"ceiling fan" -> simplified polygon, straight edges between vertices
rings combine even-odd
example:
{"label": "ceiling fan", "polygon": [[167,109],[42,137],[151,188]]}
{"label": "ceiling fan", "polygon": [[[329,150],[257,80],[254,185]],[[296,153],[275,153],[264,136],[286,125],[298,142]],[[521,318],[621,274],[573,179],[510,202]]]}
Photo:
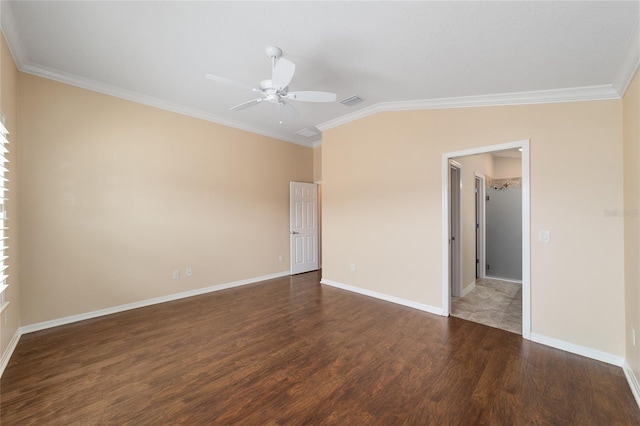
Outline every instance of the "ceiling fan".
{"label": "ceiling fan", "polygon": [[[257,88],[221,76],[210,74],[205,75],[209,79],[227,85],[250,90],[254,92],[259,93],[260,97],[234,106],[229,109],[232,111],[237,111],[245,109],[266,101],[267,102],[278,105],[281,113],[292,119],[296,119],[299,115],[298,111],[290,104],[286,101],[291,100],[306,102],[335,102],[336,98],[336,93],[317,91],[295,91],[289,92],[288,86],[292,79],[295,71],[295,64],[285,58],[281,58],[282,54],[282,49],[271,46],[266,48],[266,53],[272,60],[272,78],[260,82]],[[282,124],[282,118],[279,123]]]}

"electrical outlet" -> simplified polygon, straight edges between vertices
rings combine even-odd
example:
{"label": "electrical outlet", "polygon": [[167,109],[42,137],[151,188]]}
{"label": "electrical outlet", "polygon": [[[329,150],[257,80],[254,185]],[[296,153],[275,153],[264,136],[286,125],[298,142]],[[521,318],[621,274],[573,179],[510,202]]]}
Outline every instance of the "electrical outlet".
{"label": "electrical outlet", "polygon": [[193,273],[192,271],[192,267],[188,266],[190,267],[187,267],[185,273],[186,277],[191,277]]}
{"label": "electrical outlet", "polygon": [[173,278],[174,280],[178,280],[180,277],[180,271],[178,270],[174,270],[173,273]]}
{"label": "electrical outlet", "polygon": [[280,255],[279,258],[279,262],[282,262],[284,260],[284,256],[282,255]]}
{"label": "electrical outlet", "polygon": [[355,272],[356,270],[356,265],[352,263],[350,266],[350,268],[351,272]]}

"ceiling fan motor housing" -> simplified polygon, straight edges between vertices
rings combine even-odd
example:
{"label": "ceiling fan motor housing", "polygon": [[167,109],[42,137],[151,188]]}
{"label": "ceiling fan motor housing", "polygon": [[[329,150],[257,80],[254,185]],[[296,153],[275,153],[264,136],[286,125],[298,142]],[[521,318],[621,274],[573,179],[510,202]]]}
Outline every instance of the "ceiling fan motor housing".
{"label": "ceiling fan motor housing", "polygon": [[288,90],[288,86],[279,91],[278,91],[273,87],[272,80],[268,79],[260,82],[259,85],[261,91],[264,95],[266,100],[272,103],[277,103],[281,102],[281,98],[286,95]]}

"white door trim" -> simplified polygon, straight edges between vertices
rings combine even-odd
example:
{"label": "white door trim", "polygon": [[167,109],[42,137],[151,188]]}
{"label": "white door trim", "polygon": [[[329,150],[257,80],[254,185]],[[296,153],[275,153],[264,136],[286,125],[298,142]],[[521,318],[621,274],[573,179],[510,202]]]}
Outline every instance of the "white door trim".
{"label": "white door trim", "polygon": [[450,289],[453,289],[454,296],[462,296],[464,286],[463,279],[463,254],[462,249],[463,245],[462,236],[461,215],[462,173],[462,165],[458,162],[454,160],[449,160],[449,173],[452,169],[456,170],[458,182],[458,186],[456,194],[457,198],[457,212],[449,212],[453,215],[455,215],[455,220],[451,229],[448,238],[450,241],[450,249],[449,251],[451,258],[457,258],[457,281],[453,280],[453,277],[450,277]]}
{"label": "white door trim", "polygon": [[522,337],[531,340],[531,256],[530,219],[530,170],[529,163],[530,159],[529,150],[530,140],[524,140],[446,153],[442,154],[442,304],[443,316],[449,316],[450,310],[449,268],[448,243],[449,221],[449,160],[453,158],[486,153],[503,150],[522,148],[522,287],[523,306],[522,317]]}
{"label": "white door trim", "polygon": [[486,198],[485,192],[486,184],[486,179],[484,174],[474,172],[474,179],[476,178],[480,180],[481,184],[481,189],[478,195],[480,199],[480,223],[479,233],[481,234],[480,241],[480,249],[478,255],[479,263],[478,267],[479,271],[479,278],[485,278],[486,266],[486,259],[485,255],[486,251],[486,227],[485,214],[486,206],[485,202]]}

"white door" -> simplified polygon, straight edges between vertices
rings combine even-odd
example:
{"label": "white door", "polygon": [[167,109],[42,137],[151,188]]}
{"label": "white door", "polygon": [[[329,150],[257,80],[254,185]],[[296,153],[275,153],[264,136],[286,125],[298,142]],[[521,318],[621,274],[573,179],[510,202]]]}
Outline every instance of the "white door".
{"label": "white door", "polygon": [[317,185],[312,183],[290,182],[290,246],[291,274],[297,274],[318,269],[318,224]]}

